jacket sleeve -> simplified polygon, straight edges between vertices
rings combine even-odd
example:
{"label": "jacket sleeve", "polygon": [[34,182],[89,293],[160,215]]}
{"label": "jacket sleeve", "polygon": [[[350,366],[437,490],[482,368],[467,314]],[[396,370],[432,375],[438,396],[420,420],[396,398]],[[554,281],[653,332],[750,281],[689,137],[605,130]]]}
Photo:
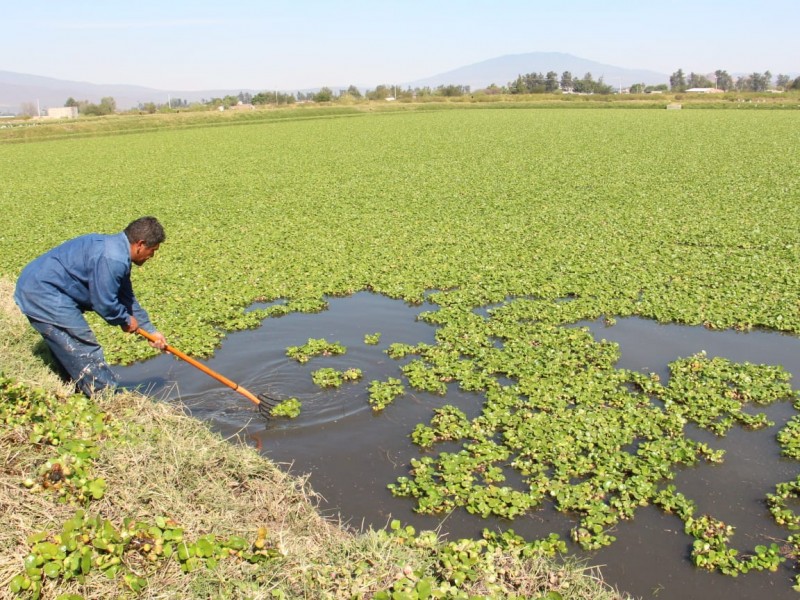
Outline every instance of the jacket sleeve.
{"label": "jacket sleeve", "polygon": [[[122,280],[119,290],[119,298],[121,303],[125,306],[128,313],[134,315],[140,328],[150,333],[155,333],[156,331],[150,320],[149,315],[139,303],[134,294],[130,277],[130,272]],[[129,320],[126,317],[126,324]]]}
{"label": "jacket sleeve", "polygon": [[128,324],[130,311],[128,307],[122,302],[124,282],[127,278],[130,287],[129,268],[121,261],[101,257],[94,266],[90,274],[89,289],[91,308],[107,322],[112,325],[122,326]]}

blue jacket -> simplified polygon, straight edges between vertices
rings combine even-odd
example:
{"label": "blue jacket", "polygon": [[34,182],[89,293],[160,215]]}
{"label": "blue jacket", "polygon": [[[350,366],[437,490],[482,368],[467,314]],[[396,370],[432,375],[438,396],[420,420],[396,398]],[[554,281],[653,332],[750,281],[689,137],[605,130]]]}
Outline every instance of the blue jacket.
{"label": "blue jacket", "polygon": [[14,298],[17,304],[25,315],[35,320],[65,328],[86,326],[80,313],[92,310],[110,324],[120,326],[129,324],[131,315],[135,316],[140,327],[151,333],[155,331],[146,312],[139,304],[133,292],[130,276],[131,270],[130,244],[124,232],[112,235],[90,234],[81,236],[65,242],[32,261],[23,270],[17,282]]}

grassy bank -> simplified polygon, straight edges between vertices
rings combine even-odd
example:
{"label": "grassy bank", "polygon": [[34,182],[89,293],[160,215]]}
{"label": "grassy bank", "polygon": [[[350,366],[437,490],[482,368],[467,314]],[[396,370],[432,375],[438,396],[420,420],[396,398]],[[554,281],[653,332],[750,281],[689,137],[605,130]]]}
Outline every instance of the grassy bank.
{"label": "grassy bank", "polygon": [[[11,282],[1,279],[0,292],[0,393],[3,407],[0,444],[4,467],[0,482],[0,597],[31,597],[40,580],[42,598],[113,598],[385,598],[468,597],[609,599],[622,597],[602,583],[596,571],[548,557],[558,544],[527,544],[509,537],[493,540],[451,542],[396,526],[392,531],[347,531],[316,513],[314,495],[303,480],[286,474],[238,439],[224,440],[176,408],[136,394],[122,394],[89,402],[75,395],[48,369],[40,341],[13,304]],[[81,476],[92,493],[80,500]],[[64,472],[54,478],[55,464],[64,465]],[[27,579],[28,589],[12,593],[21,583]]]}

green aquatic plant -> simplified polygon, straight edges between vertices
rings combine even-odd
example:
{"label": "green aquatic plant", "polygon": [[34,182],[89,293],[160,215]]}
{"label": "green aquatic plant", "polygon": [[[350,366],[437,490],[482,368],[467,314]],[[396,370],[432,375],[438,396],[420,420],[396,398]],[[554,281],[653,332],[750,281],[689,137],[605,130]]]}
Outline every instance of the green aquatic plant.
{"label": "green aquatic plant", "polygon": [[343,381],[341,372],[335,369],[327,367],[324,367],[311,373],[312,380],[315,384],[321,387],[333,388],[337,388],[341,385]]}
{"label": "green aquatic plant", "polygon": [[[672,362],[669,386],[662,386],[658,377],[616,369],[617,346],[593,339],[586,329],[563,328],[527,318],[542,314],[526,312],[536,304],[512,300],[492,309],[483,325],[456,302],[443,303],[448,308],[422,316],[442,327],[436,333],[442,347],[416,347],[420,357],[403,368],[411,383],[432,372],[419,361],[435,365],[437,378],[459,383],[480,381],[486,397],[481,415],[470,420],[454,406],[436,409],[429,425],[418,424],[411,439],[424,450],[433,451],[439,442],[461,443],[461,451],[427,455],[412,460],[408,474],[389,486],[395,495],[414,498],[419,512],[430,514],[445,513],[459,507],[482,516],[514,518],[550,501],[560,511],[579,516],[570,534],[573,541],[588,551],[614,542],[610,530],[622,520],[632,519],[639,507],[655,504],[689,522],[694,518],[694,503],[669,484],[678,465],[695,465],[698,461],[723,462],[723,452],[684,437],[684,428],[688,421],[723,436],[734,424],[753,429],[769,425],[765,415],[744,410],[745,405],[765,405],[794,396],[787,373],[779,367],[738,363],[701,354]],[[741,572],[775,560],[769,550],[745,561],[726,550],[704,551],[708,538],[703,536],[696,562],[723,572]],[[524,478],[520,487],[502,484],[511,468]],[[511,385],[499,385],[497,376],[509,378]]]}
{"label": "green aquatic plant", "polygon": [[277,417],[296,418],[301,413],[301,402],[296,398],[288,398],[280,402],[270,410],[270,416]]}
{"label": "green aquatic plant", "polygon": [[287,347],[286,355],[301,363],[307,363],[312,357],[319,356],[327,356],[340,355],[346,353],[346,347],[338,342],[331,343],[324,339],[317,339],[309,338],[306,344],[298,346],[291,346]]}
{"label": "green aquatic plant", "polygon": [[400,379],[390,377],[385,381],[375,380],[371,381],[368,388],[369,394],[368,400],[374,411],[378,412],[383,410],[397,398],[406,391]]}

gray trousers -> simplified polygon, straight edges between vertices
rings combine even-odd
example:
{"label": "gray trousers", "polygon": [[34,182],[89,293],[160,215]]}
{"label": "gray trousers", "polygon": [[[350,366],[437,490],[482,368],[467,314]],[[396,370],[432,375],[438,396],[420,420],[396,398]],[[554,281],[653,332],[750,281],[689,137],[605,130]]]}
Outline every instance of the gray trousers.
{"label": "gray trousers", "polygon": [[42,336],[55,359],[75,383],[78,390],[88,397],[106,389],[115,389],[118,382],[117,377],[105,360],[103,351],[91,329],[81,314],[80,319],[83,323],[75,323],[69,327],[61,327],[28,318],[31,324]]}

